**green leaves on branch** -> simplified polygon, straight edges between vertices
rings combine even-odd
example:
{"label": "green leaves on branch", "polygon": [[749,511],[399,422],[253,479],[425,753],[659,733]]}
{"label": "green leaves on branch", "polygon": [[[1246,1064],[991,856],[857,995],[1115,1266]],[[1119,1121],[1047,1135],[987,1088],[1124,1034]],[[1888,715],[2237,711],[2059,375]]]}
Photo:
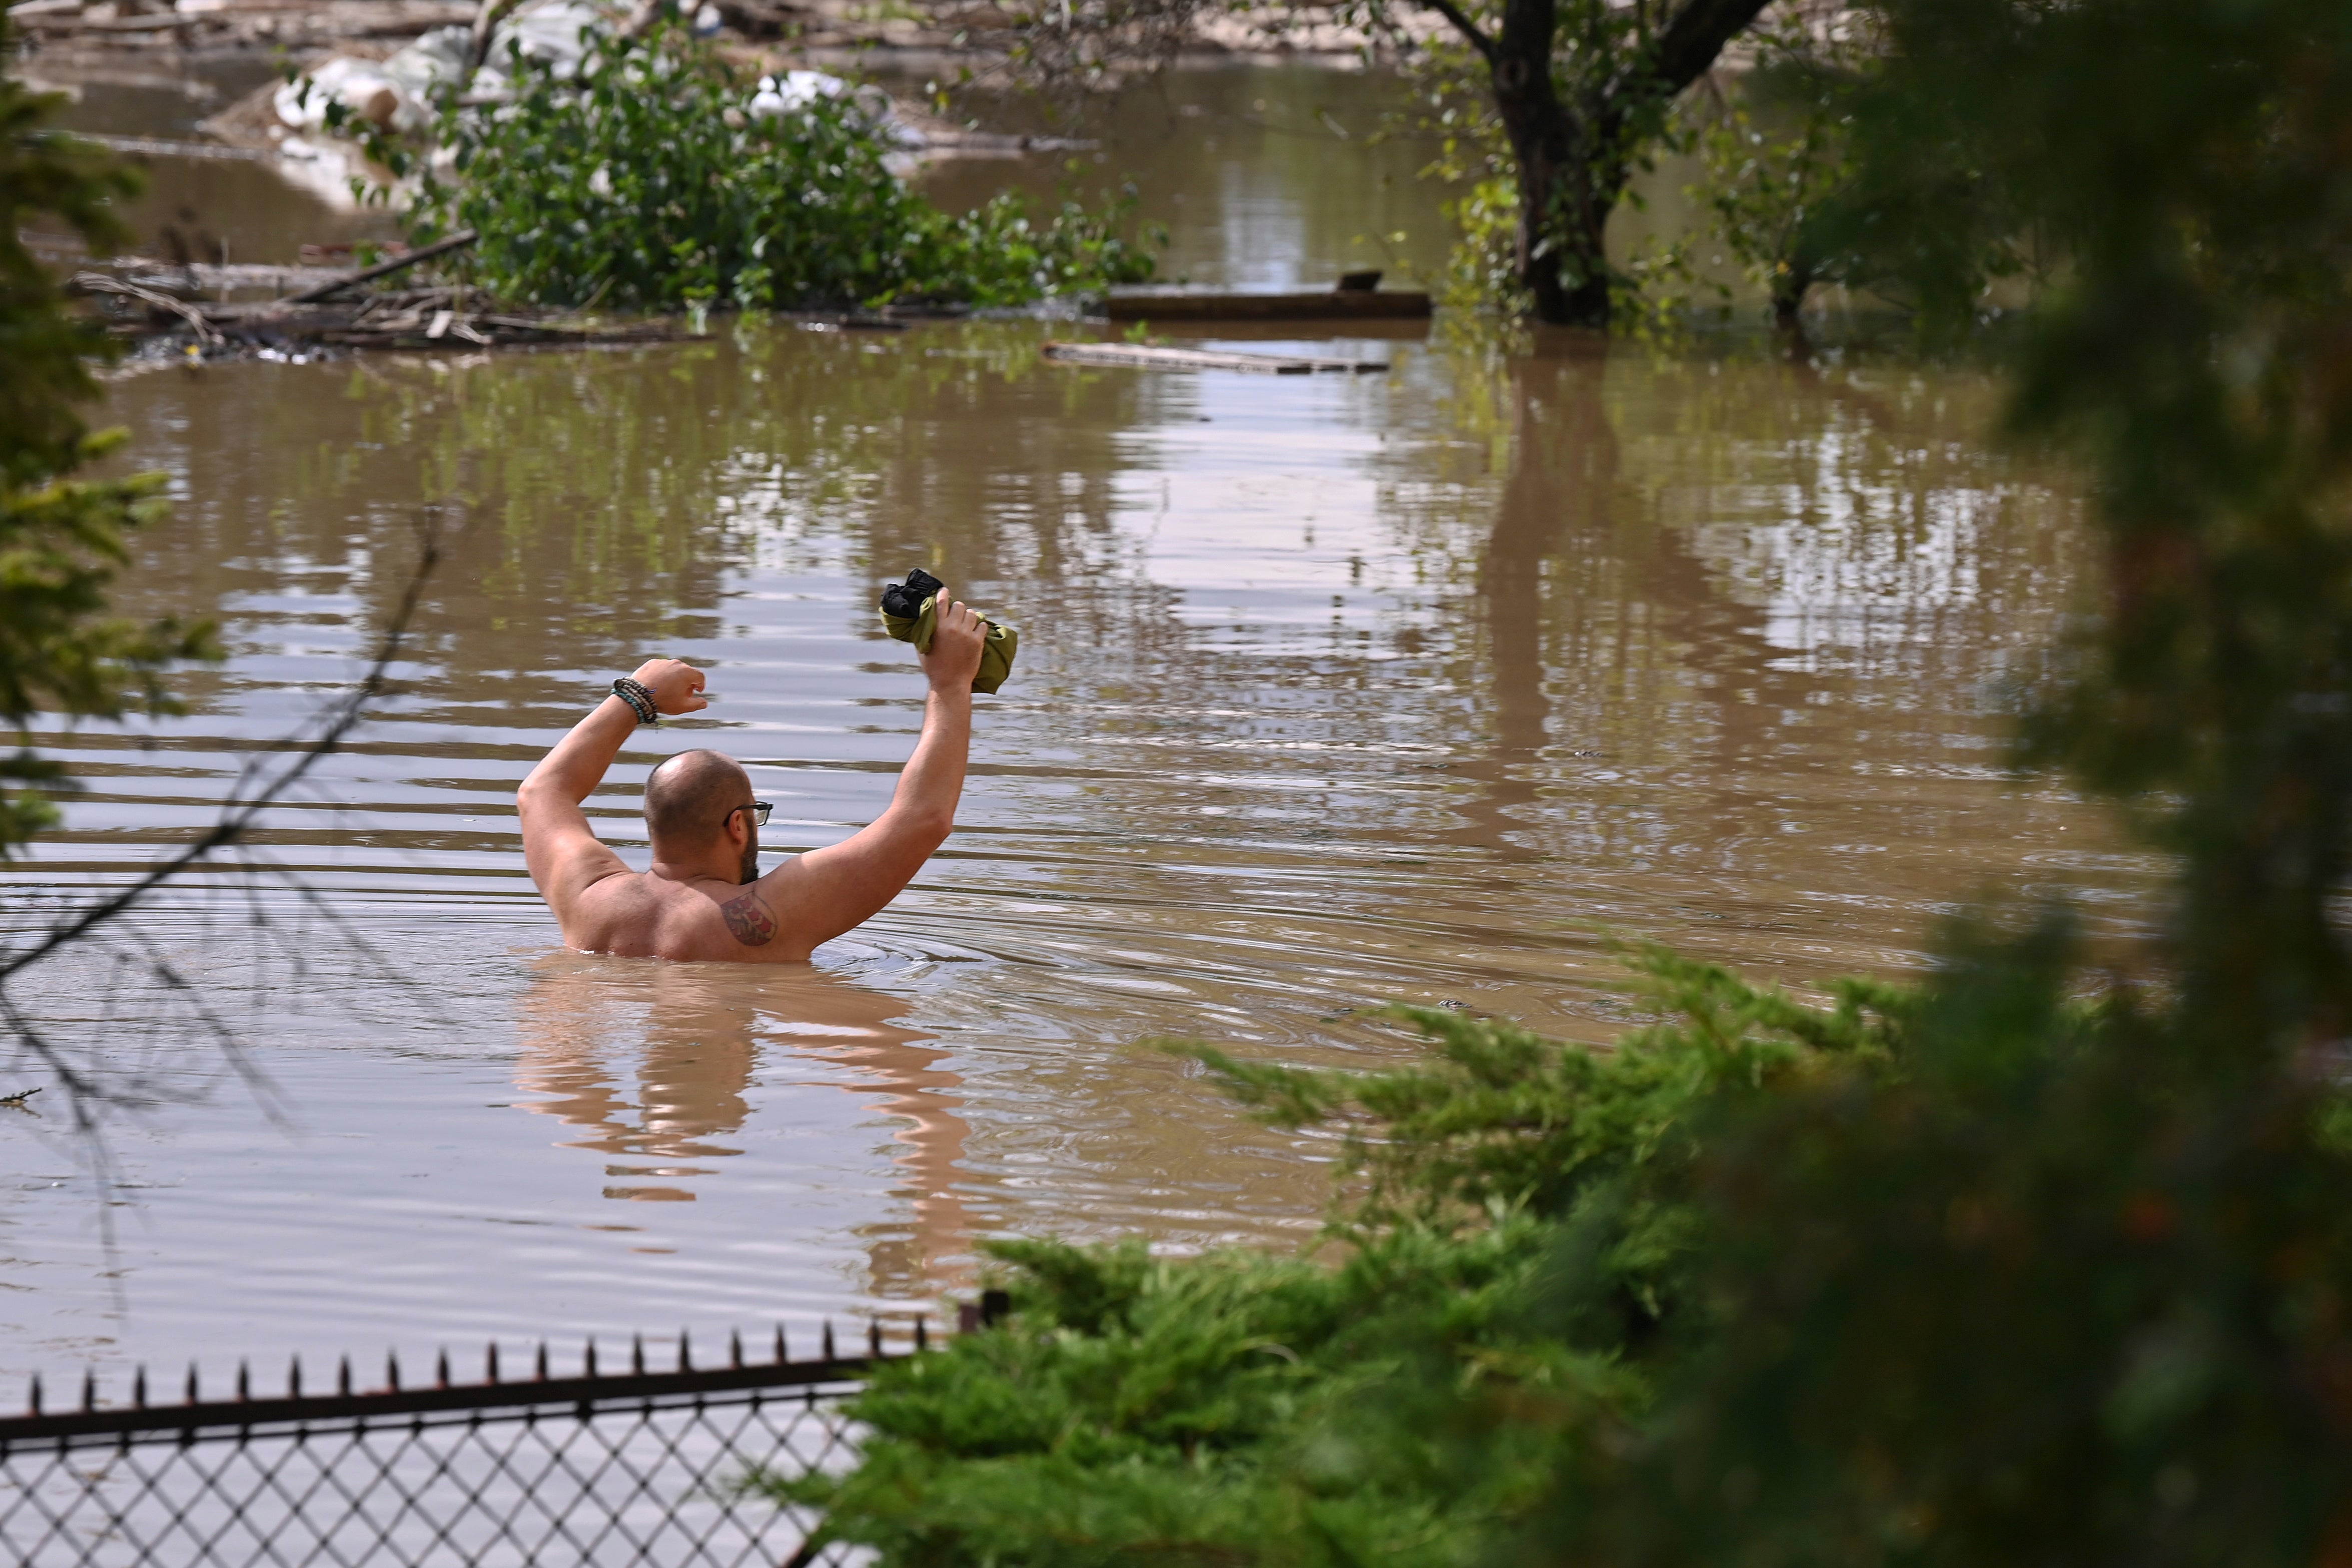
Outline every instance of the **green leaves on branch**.
{"label": "green leaves on branch", "polygon": [[1766,1092],[1831,1060],[1885,1058],[1897,1036],[1902,994],[1865,981],[1839,982],[1837,1006],[1823,1012],[1652,944],[1628,952],[1644,996],[1663,1017],[1602,1051],[1540,1037],[1504,1020],[1475,1020],[1444,1009],[1394,1008],[1435,1044],[1433,1055],[1407,1068],[1368,1074],[1311,1071],[1236,1060],[1206,1047],[1188,1047],[1260,1121],[1282,1128],[1336,1123],[1346,1131],[1339,1176],[1365,1175],[1367,1184],[1335,1217],[1345,1235],[1406,1225],[1452,1230],[1508,1209],[1559,1218],[1599,1184],[1631,1178],[1651,1183],[1696,1154],[1692,1108]]}
{"label": "green leaves on branch", "polygon": [[1253,1563],[1474,1563],[1501,1537],[1533,1521],[1564,1474],[1584,1476],[1623,1450],[1708,1305],[1685,1284],[1694,1264],[1694,1180],[1712,1130],[1737,1109],[1830,1076],[1882,1074],[1898,1058],[1904,1003],[1894,992],[1861,984],[1822,1010],[1652,948],[1634,956],[1664,1018],[1608,1051],[1543,1039],[1508,1025],[1421,1008],[1402,1011],[1438,1047],[1428,1062],[1369,1075],[1292,1071],[1187,1047],[1272,1124],[1345,1126],[1344,1194],[1330,1232],[1348,1250],[1338,1266],[1227,1252],[1199,1259],[1150,1258],[1138,1242],[1088,1250],[1048,1242],[994,1242],[1017,1309],[1009,1327],[882,1370],[852,1411],[869,1429],[859,1467],[844,1477],[753,1482],[779,1497],[824,1509],[828,1535],[878,1547],[888,1564],[1111,1564],[1144,1555]]}
{"label": "green leaves on branch", "polygon": [[[8,370],[0,379],[0,483],[28,487],[76,464],[87,428],[73,406],[99,395],[89,362],[106,354],[108,340],[96,321],[69,314],[50,270],[25,245],[23,229],[37,216],[62,226],[102,255],[127,238],[112,205],[139,188],[136,174],[87,144],[46,127],[65,99],[31,91],[17,79],[0,70],[0,358]],[[0,49],[7,43],[5,18],[0,18]]]}
{"label": "green leaves on branch", "polygon": [[793,107],[755,109],[752,89],[707,46],[667,26],[640,39],[593,37],[576,77],[519,53],[509,63],[512,101],[484,109],[447,103],[437,119],[441,154],[425,167],[410,221],[422,239],[469,226],[482,234],[469,264],[491,290],[521,302],[668,310],[722,303],[746,308],[833,308],[922,300],[999,307],[1150,278],[1154,258],[1131,226],[1132,195],[1097,212],[1069,202],[1041,220],[1010,195],[959,216],[938,209],[889,168],[890,135],[853,97],[816,95]]}
{"label": "green leaves on branch", "polygon": [[[160,514],[163,475],[94,482],[68,476],[120,442],[120,432],[91,435],[74,406],[99,396],[91,364],[112,352],[101,327],[71,313],[52,276],[23,244],[25,229],[63,225],[101,255],[124,237],[112,204],[136,190],[135,175],[45,125],[62,99],[31,93],[16,78],[0,73],[0,722],[15,731],[16,751],[0,758],[0,859],[57,819],[51,796],[66,786],[58,766],[32,749],[32,726],[38,712],[110,719],[179,710],[161,676],[175,661],[218,657],[210,626],[168,620],[142,624],[105,615],[108,585],[129,559],[127,538]],[[0,20],[0,59],[5,59],[5,23]]]}
{"label": "green leaves on branch", "polygon": [[867,1430],[859,1467],[845,1476],[755,1483],[773,1495],[825,1510],[825,1534],[877,1547],[886,1564],[1108,1564],[1150,1560],[1333,1564],[1389,1561],[1470,1564],[1493,1522],[1526,1508],[1527,1465],[1471,1471],[1448,1384],[1427,1372],[1477,1364],[1491,1384],[1584,1427],[1638,1400],[1637,1379],[1599,1359],[1534,1342],[1520,1329],[1516,1306],[1543,1258],[1538,1227],[1521,1219],[1465,1238],[1404,1234],[1363,1249],[1338,1268],[1234,1254],[1186,1261],[1148,1259],[1138,1244],[1085,1250],[1037,1243],[991,1247],[1016,1270],[1017,1313],[1004,1331],[963,1338],[940,1353],[890,1366],[854,1405]]}

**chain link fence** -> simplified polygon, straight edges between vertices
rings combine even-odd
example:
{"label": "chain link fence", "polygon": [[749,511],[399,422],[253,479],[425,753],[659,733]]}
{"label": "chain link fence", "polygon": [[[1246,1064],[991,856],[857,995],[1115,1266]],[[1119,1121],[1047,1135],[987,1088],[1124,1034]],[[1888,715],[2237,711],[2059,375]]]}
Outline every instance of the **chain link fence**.
{"label": "chain link fence", "polygon": [[346,1362],[334,1392],[304,1395],[298,1363],[283,1396],[255,1399],[241,1370],[236,1399],[201,1402],[192,1378],[184,1404],[149,1406],[142,1373],[125,1408],[105,1408],[87,1381],[79,1408],[44,1414],[37,1381],[26,1415],[0,1421],[0,1561],[27,1568],[238,1568],[333,1563],[338,1568],[603,1568],[838,1563],[840,1550],[805,1551],[812,1519],[738,1485],[754,1470],[801,1475],[849,1463],[848,1432],[838,1406],[884,1350],[878,1328],[869,1331],[868,1356],[837,1357],[829,1327],[819,1359],[793,1363],[779,1334],[772,1359],[747,1365],[737,1342],[725,1366],[698,1369],[683,1339],[673,1370],[647,1371],[641,1341],[625,1370],[599,1373],[592,1345],[581,1376],[551,1379],[542,1348],[532,1377],[500,1382],[493,1349],[481,1384],[451,1385],[445,1356],[432,1386],[404,1389],[393,1363],[383,1388],[353,1393]]}

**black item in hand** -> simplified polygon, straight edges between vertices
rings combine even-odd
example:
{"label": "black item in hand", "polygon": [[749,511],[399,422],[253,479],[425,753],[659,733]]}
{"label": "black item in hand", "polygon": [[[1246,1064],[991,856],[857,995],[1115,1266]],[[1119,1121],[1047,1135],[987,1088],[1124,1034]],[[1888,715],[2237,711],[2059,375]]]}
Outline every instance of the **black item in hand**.
{"label": "black item in hand", "polygon": [[945,585],[938,579],[919,568],[909,570],[903,584],[887,584],[879,605],[884,614],[911,619],[919,616],[924,604]]}

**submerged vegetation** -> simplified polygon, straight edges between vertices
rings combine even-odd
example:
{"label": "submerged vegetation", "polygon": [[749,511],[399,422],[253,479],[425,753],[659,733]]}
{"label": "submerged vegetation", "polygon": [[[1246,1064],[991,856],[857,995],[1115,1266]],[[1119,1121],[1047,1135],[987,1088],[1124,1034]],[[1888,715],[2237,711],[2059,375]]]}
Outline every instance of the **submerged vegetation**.
{"label": "submerged vegetation", "polygon": [[468,227],[482,236],[467,265],[477,280],[504,299],[538,305],[677,309],[720,304],[747,309],[842,308],[910,301],[1003,306],[1150,279],[1155,266],[1149,238],[1133,220],[1133,193],[1093,211],[1072,200],[1041,218],[1011,194],[959,216],[937,208],[891,167],[892,127],[849,93],[761,91],[684,27],[666,23],[643,35],[587,35],[578,68],[514,50],[507,65],[508,100],[487,107],[445,92],[432,132],[440,155],[416,158],[383,132],[371,138],[381,157],[418,177],[407,223],[421,241]]}
{"label": "submerged vegetation", "polygon": [[2340,1546],[2352,1482],[2352,1109],[2341,1068],[2352,975],[2342,904],[2352,843],[2352,383],[2343,374],[2352,301],[2352,14],[2329,0],[1894,0],[1882,68],[1853,94],[1853,189],[1882,193],[1869,258],[1926,318],[1965,328],[2019,235],[2067,259],[2011,342],[2011,432],[2074,450],[2089,470],[2110,595],[2100,616],[2021,685],[2021,757],[2111,801],[2176,867],[2167,934],[2135,973],[2093,963],[2063,909],[1990,907],[1950,922],[1927,977],[1902,988],[1853,985],[1821,1010],[1653,953],[1643,961],[1668,1020],[1599,1052],[1433,1013],[1411,1015],[1440,1045],[1429,1064],[1354,1079],[1202,1058],[1271,1121],[1350,1124],[1352,1183],[1333,1224],[1341,1263],[1009,1243],[994,1249],[1016,1309],[1003,1325],[880,1373],[855,1407],[871,1435],[847,1475],[771,1487],[895,1565],[1194,1561],[1239,1563],[1927,1564],[2323,1561]]}

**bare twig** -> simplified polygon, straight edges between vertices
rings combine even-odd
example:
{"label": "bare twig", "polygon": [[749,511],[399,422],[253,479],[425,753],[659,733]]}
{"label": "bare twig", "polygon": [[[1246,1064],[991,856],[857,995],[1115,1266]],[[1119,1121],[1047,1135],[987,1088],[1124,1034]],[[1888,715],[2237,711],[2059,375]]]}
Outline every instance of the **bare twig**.
{"label": "bare twig", "polygon": [[125,912],[191,867],[243,838],[260,816],[297,784],[361,722],[370,703],[383,691],[389,668],[397,658],[426,580],[440,558],[437,539],[426,532],[422,556],[365,676],[330,713],[324,728],[294,762],[247,798],[234,801],[205,834],[125,887],[62,921],[28,947],[0,959],[0,1005],[5,1005],[5,987],[16,975]]}

